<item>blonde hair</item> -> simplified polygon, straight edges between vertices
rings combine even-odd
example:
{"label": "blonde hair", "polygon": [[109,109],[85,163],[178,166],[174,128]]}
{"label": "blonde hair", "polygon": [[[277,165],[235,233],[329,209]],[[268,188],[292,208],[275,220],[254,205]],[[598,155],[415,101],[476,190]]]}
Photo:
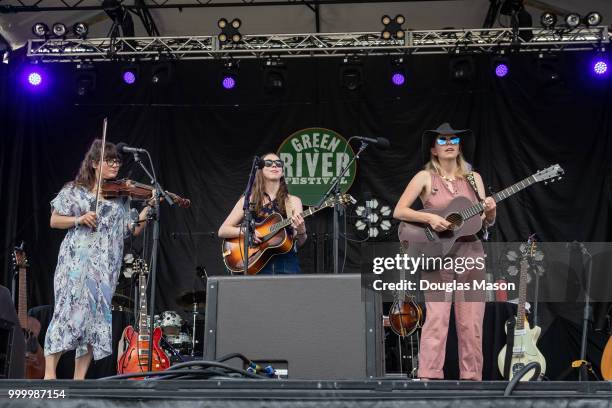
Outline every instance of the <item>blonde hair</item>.
{"label": "blonde hair", "polygon": [[[466,175],[472,171],[471,166],[465,159],[462,153],[460,152],[456,159],[457,165],[457,169],[455,173],[456,177],[462,178]],[[442,175],[441,168],[438,157],[432,154],[430,157],[430,161],[425,164],[424,168],[425,170],[437,173],[438,175]]]}

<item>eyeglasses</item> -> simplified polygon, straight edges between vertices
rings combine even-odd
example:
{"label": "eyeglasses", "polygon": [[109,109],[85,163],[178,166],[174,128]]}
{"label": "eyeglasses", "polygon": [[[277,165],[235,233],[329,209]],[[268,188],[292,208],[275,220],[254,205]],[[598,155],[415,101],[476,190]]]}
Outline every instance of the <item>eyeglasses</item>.
{"label": "eyeglasses", "polygon": [[460,143],[460,137],[456,136],[450,137],[439,136],[436,140],[437,144],[442,146],[447,144],[450,142],[451,145],[456,145]]}
{"label": "eyeglasses", "polygon": [[282,168],[284,164],[284,162],[283,161],[279,159],[280,160],[264,160],[264,163],[265,167],[271,167],[274,165],[275,165],[280,168]]}
{"label": "eyeglasses", "polygon": [[106,159],[105,162],[108,166],[113,167],[120,167],[122,164],[121,160],[115,158],[113,159]]}

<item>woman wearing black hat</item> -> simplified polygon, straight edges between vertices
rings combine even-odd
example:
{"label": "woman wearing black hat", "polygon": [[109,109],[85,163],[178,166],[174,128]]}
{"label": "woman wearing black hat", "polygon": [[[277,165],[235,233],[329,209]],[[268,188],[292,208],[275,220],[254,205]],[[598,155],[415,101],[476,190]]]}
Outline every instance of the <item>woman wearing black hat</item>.
{"label": "woman wearing black hat", "polygon": [[[435,130],[426,131],[423,136],[422,146],[425,169],[416,174],[409,183],[394,210],[394,218],[405,221],[429,224],[435,231],[445,231],[451,224],[441,216],[430,213],[416,211],[410,208],[417,198],[421,199],[424,209],[433,208],[445,208],[454,197],[463,196],[475,202],[486,195],[481,175],[471,171],[471,167],[465,159],[472,160],[475,145],[471,130],[454,130],[448,123],[444,123]],[[452,293],[441,291],[426,291],[426,320],[422,329],[419,357],[419,377],[429,379],[444,379],[443,370],[450,312],[453,295],[455,299],[455,316],[459,346],[459,360],[460,378],[464,380],[481,380],[483,360],[482,353],[482,326],[485,306],[483,293],[479,291],[456,291]],[[463,271],[448,269],[427,273],[426,279],[431,282],[444,283],[462,283],[485,279],[485,270],[474,268]],[[458,240],[447,256],[469,258],[485,257],[482,243],[473,235]],[[484,199],[485,207],[483,222],[485,226],[494,224],[496,213],[495,201],[490,197]],[[473,174],[473,184],[468,180]]]}

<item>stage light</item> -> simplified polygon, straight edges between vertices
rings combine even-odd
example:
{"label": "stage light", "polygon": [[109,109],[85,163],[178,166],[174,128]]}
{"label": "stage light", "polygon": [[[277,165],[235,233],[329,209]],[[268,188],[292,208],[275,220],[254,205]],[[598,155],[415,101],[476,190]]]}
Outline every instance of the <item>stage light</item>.
{"label": "stage light", "polygon": [[576,13],[570,13],[565,16],[565,22],[567,26],[567,27],[572,29],[575,28],[580,25],[581,20],[580,16]]}
{"label": "stage light", "polygon": [[450,75],[452,80],[458,81],[462,82],[471,80],[474,70],[474,64],[473,59],[467,56],[460,56],[451,58],[450,63]]}
{"label": "stage light", "polygon": [[361,63],[358,58],[345,58],[340,66],[340,81],[342,86],[346,89],[350,91],[355,91],[360,88],[363,83],[363,71]]}
{"label": "stage light", "polygon": [[391,83],[395,86],[403,86],[406,82],[406,73],[404,65],[404,61],[401,57],[399,58],[395,58],[391,60],[391,64],[392,68],[391,73]]}
{"label": "stage light", "polygon": [[52,29],[53,35],[57,38],[62,38],[66,36],[67,30],[65,24],[61,23],[57,23],[53,24]]}
{"label": "stage light", "polygon": [[281,91],[285,88],[286,78],[286,67],[284,63],[279,59],[270,59],[266,61],[263,69],[264,77],[264,86],[267,91],[273,92],[277,92]]}
{"label": "stage light", "polygon": [[509,74],[510,70],[510,66],[509,62],[505,57],[501,56],[497,56],[493,58],[492,62],[492,66],[495,74],[497,78],[502,78]]}
{"label": "stage light", "polygon": [[37,23],[32,26],[32,33],[36,36],[40,38],[43,38],[49,35],[49,29],[47,25],[43,23]]}
{"label": "stage light", "polygon": [[390,39],[393,37],[397,39],[401,39],[405,37],[402,25],[405,21],[404,15],[397,15],[393,20],[387,15],[382,15],[381,21],[384,27],[381,33],[381,37],[386,40]]}
{"label": "stage light", "polygon": [[598,26],[601,22],[602,21],[602,17],[600,13],[594,11],[589,13],[585,16],[584,21],[585,25],[588,27]]}
{"label": "stage light", "polygon": [[136,73],[130,70],[127,70],[123,72],[122,78],[125,84],[131,85],[135,83],[136,81]]}
{"label": "stage light", "polygon": [[94,67],[90,65],[77,65],[76,82],[76,92],[78,96],[83,97],[89,95],[95,91],[96,87],[96,73]]}
{"label": "stage light", "polygon": [[28,75],[28,82],[31,86],[36,87],[41,85],[42,81],[42,75],[38,72],[30,72]]}
{"label": "stage light", "polygon": [[547,29],[551,29],[555,26],[557,21],[557,16],[553,13],[549,12],[545,12],[541,14],[540,21],[542,26]]}
{"label": "stage light", "polygon": [[79,22],[79,23],[74,24],[72,28],[73,33],[77,38],[84,39],[86,38],[89,31],[88,26],[86,23]]}
{"label": "stage light", "polygon": [[152,73],[151,80],[154,85],[160,85],[165,84],[169,82],[172,74],[172,65],[168,62],[160,62],[152,67]]}
{"label": "stage light", "polygon": [[231,40],[231,42],[236,43],[240,42],[242,39],[242,35],[238,30],[242,24],[241,19],[235,18],[229,23],[224,17],[218,20],[217,24],[221,31],[217,37],[219,41],[222,45],[226,43]]}
{"label": "stage light", "polygon": [[226,74],[222,79],[222,85],[224,89],[229,90],[234,89],[237,83],[236,77],[232,74]]}
{"label": "stage light", "polygon": [[539,54],[536,64],[536,70],[538,79],[546,85],[554,84],[561,80],[561,76],[558,69],[558,63],[556,55],[549,55]]}
{"label": "stage light", "polygon": [[385,232],[390,230],[392,226],[391,221],[392,210],[390,206],[381,204],[378,199],[372,198],[370,193],[364,193],[364,203],[356,207],[355,212],[357,216],[355,223],[355,228],[359,231],[367,233],[368,238],[374,238],[378,237]]}
{"label": "stage light", "polygon": [[600,77],[606,75],[608,72],[608,64],[606,60],[605,60],[601,57],[597,57],[593,62],[592,67],[593,73]]}

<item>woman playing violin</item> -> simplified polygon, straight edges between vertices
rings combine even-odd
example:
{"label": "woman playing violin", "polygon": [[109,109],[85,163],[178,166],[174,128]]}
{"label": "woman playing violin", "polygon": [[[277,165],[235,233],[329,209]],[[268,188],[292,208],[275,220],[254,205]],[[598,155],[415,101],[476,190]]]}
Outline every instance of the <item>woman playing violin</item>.
{"label": "woman playing violin", "polygon": [[84,379],[92,357],[97,360],[112,354],[111,303],[122,262],[124,237],[131,233],[138,236],[145,226],[150,207],[146,206],[139,214],[139,222],[136,227],[130,228],[128,200],[121,198],[106,199],[99,197],[97,213],[93,211],[96,201],[97,181],[101,171],[102,180],[115,179],[121,165],[120,157],[114,144],[106,142],[104,157],[101,161],[102,140],[97,139],[93,143],[82,162],[75,179],[65,185],[55,198],[51,201],[52,211],[50,222],[51,227],[68,231],[61,245],[54,280],[55,307],[53,317],[47,331],[44,348],[46,359],[45,379],[56,379],[56,366],[63,352],[76,349],[74,379]]}
{"label": "woman playing violin", "polygon": [[[283,162],[274,152],[260,156],[265,166],[257,171],[250,201],[255,204],[254,217],[255,222],[261,222],[268,216],[275,212],[292,219],[292,227],[287,227],[288,233],[293,235],[298,246],[303,245],[307,238],[305,223],[302,216],[303,206],[299,197],[290,195],[283,174]],[[301,273],[295,244],[291,251],[273,257],[258,274],[284,274]],[[220,238],[233,238],[241,236],[241,224],[244,216],[243,211],[243,197],[241,197],[219,229],[218,234]],[[257,231],[253,239],[256,244],[262,241]]]}

